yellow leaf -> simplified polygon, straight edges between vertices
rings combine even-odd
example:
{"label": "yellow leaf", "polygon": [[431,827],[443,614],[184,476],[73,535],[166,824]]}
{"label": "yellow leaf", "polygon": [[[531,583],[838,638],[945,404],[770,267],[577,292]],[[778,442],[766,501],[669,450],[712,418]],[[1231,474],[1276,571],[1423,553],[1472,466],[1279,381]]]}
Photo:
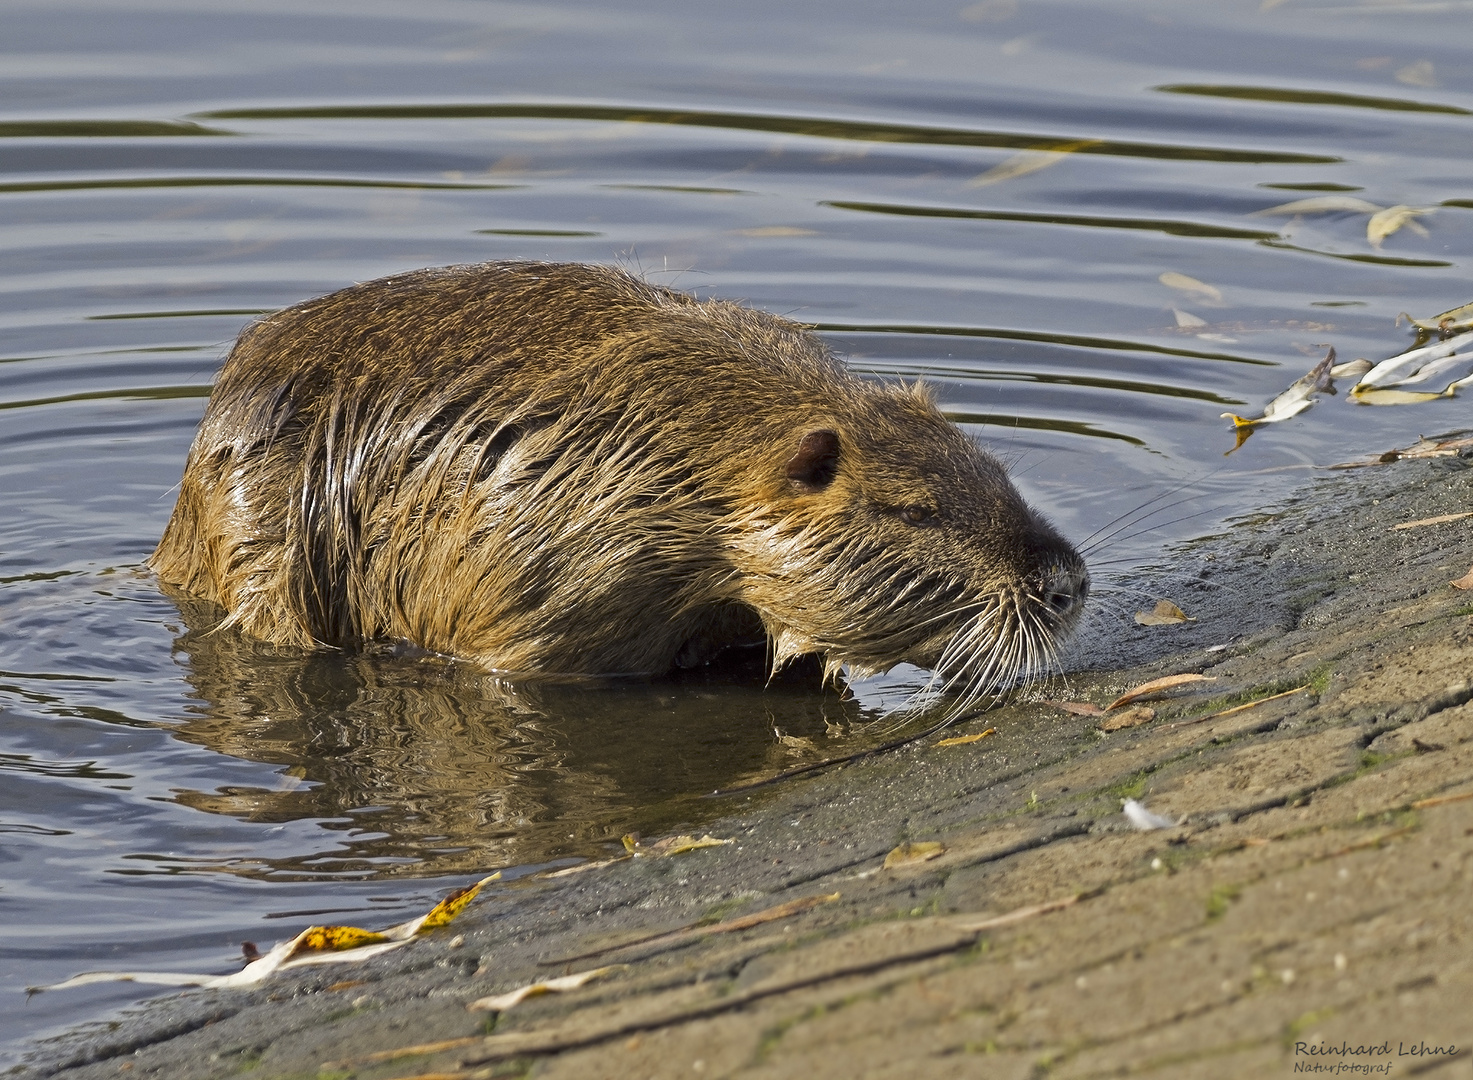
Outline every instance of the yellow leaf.
{"label": "yellow leaf", "polygon": [[932,860],[943,854],[945,849],[943,844],[936,842],[906,842],[896,847],[887,854],[883,864],[884,869]]}
{"label": "yellow leaf", "polygon": [[1138,624],[1148,626],[1173,625],[1196,620],[1192,617],[1188,616],[1172,602],[1165,600],[1160,600],[1151,612],[1137,612],[1134,617]]}
{"label": "yellow leaf", "polygon": [[425,917],[419,929],[423,931],[448,924],[478,895],[484,885],[501,877],[501,871],[497,872],[469,886],[454,892],[438,903]]}
{"label": "yellow leaf", "polygon": [[938,741],[937,746],[951,746],[968,744],[977,742],[996,733],[994,728],[989,728],[981,733],[963,736],[952,737]]}
{"label": "yellow leaf", "polygon": [[1159,678],[1139,685],[1121,695],[1106,707],[1108,711],[1152,695],[1163,693],[1183,685],[1201,681],[1215,681],[1215,677],[1210,677],[1194,673],[1186,673]]}
{"label": "yellow leaf", "polygon": [[346,926],[318,926],[310,928],[300,936],[291,955],[295,956],[310,952],[341,951],[388,940],[385,934]]}
{"label": "yellow leaf", "polygon": [[1102,720],[1098,725],[1098,730],[1105,732],[1110,732],[1142,725],[1155,719],[1156,715],[1154,710],[1145,706],[1136,706]]}

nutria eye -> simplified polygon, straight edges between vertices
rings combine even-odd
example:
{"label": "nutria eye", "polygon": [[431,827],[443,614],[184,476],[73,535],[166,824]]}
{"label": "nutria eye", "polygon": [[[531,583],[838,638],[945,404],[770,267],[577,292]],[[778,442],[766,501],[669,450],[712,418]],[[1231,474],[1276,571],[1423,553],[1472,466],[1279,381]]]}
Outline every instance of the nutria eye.
{"label": "nutria eye", "polygon": [[921,504],[910,504],[901,509],[901,516],[908,524],[920,524],[932,517],[933,511],[928,507]]}

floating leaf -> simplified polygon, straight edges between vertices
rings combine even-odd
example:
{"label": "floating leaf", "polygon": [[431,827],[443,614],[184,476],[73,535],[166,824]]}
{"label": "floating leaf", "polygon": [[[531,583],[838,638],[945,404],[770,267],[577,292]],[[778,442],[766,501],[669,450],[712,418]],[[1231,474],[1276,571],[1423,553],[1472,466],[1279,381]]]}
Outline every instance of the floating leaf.
{"label": "floating leaf", "polygon": [[938,857],[945,852],[944,844],[936,842],[906,842],[896,847],[887,854],[883,864],[884,869],[927,861]]}
{"label": "floating leaf", "polygon": [[157,985],[235,988],[256,985],[275,972],[301,966],[331,963],[358,962],[405,945],[425,929],[446,924],[472,900],[484,885],[501,877],[499,871],[464,889],[458,890],[425,915],[378,932],[343,926],[311,926],[288,941],[280,943],[268,952],[254,957],[241,971],[223,976],[157,972],[97,972],[85,973],[51,986],[31,987],[32,991],[64,989],[101,982],[122,981]]}
{"label": "floating leaf", "polygon": [[1395,78],[1400,82],[1409,85],[1426,88],[1437,86],[1433,61],[1422,59],[1409,64],[1395,72]]}
{"label": "floating leaf", "polygon": [[1469,303],[1442,313],[1429,320],[1419,320],[1404,312],[1398,315],[1397,324],[1403,319],[1422,329],[1445,333],[1460,326],[1465,327],[1473,324],[1473,303]]}
{"label": "floating leaf", "polygon": [[815,230],[791,226],[774,225],[748,228],[735,230],[736,234],[749,237],[762,238],[803,237],[817,235]]}
{"label": "floating leaf", "polygon": [[1178,822],[1147,810],[1144,805],[1134,799],[1126,799],[1123,805],[1123,812],[1132,826],[1140,831],[1149,831],[1166,828],[1174,828]]}
{"label": "floating leaf", "polygon": [[1196,621],[1193,617],[1188,616],[1175,604],[1166,600],[1160,600],[1151,612],[1137,612],[1134,617],[1138,624],[1148,626],[1173,625],[1187,622]]}
{"label": "floating leaf", "polygon": [[1089,717],[1095,717],[1104,715],[1105,710],[1098,706],[1087,702],[1063,702],[1050,700],[1043,703],[1075,715]]}
{"label": "floating leaf", "polygon": [[1473,567],[1470,571],[1461,578],[1450,582],[1451,586],[1463,591],[1473,590]]}
{"label": "floating leaf", "polygon": [[953,737],[938,741],[937,746],[950,746],[970,744],[980,741],[985,738],[996,734],[995,728],[989,728],[980,733],[970,735]]}
{"label": "floating leaf", "polygon": [[1213,286],[1187,275],[1172,271],[1167,271],[1159,275],[1158,280],[1167,287],[1191,294],[1198,295],[1213,303],[1221,303],[1222,297],[1220,290]]}
{"label": "floating leaf", "polygon": [[1473,516],[1473,511],[1468,511],[1441,515],[1398,524],[1391,527],[1392,531],[1404,530],[1446,523]]}
{"label": "floating leaf", "polygon": [[1156,711],[1146,706],[1135,706],[1115,715],[1107,717],[1096,726],[1102,732],[1111,732],[1143,725],[1155,719]]}
{"label": "floating leaf", "polygon": [[1177,326],[1184,329],[1195,329],[1208,325],[1206,320],[1189,312],[1173,308],[1173,313]]}
{"label": "floating leaf", "polygon": [[1432,208],[1419,208],[1400,204],[1374,213],[1367,223],[1367,240],[1374,247],[1379,249],[1385,239],[1404,226],[1410,227],[1421,236],[1427,236],[1428,232],[1415,218],[1432,212]]}
{"label": "floating leaf", "polygon": [[1254,418],[1245,418],[1229,412],[1220,414],[1226,418],[1230,418],[1237,428],[1249,427],[1286,420],[1306,410],[1314,404],[1314,395],[1322,393],[1334,393],[1330,373],[1335,364],[1335,350],[1330,348],[1325,358],[1286,390],[1269,402],[1261,416]]}
{"label": "floating leaf", "polygon": [[505,1012],[529,997],[552,993],[564,992],[578,988],[593,980],[622,969],[626,965],[610,965],[592,970],[535,982],[503,994],[484,997],[471,1002],[466,1007],[468,1011],[482,1011]]}
{"label": "floating leaf", "polygon": [[1288,216],[1311,213],[1334,212],[1379,213],[1383,208],[1378,205],[1356,197],[1341,195],[1325,195],[1296,200],[1254,212],[1251,216]]}
{"label": "floating leaf", "polygon": [[1160,694],[1191,683],[1203,681],[1215,681],[1215,678],[1194,673],[1186,673],[1159,678],[1141,684],[1122,694],[1106,707],[1108,711],[1155,694]]}
{"label": "floating leaf", "polygon": [[1362,383],[1351,389],[1351,398],[1358,403],[1369,405],[1399,405],[1421,403],[1455,396],[1454,390],[1461,383],[1452,383],[1442,392],[1429,392],[1407,391],[1396,389],[1383,389],[1367,387]]}
{"label": "floating leaf", "polygon": [[1075,151],[1099,144],[1100,139],[1085,139],[1033,148],[1014,155],[967,182],[969,188],[986,186],[1033,173],[1060,163]]}
{"label": "floating leaf", "polygon": [[1358,377],[1370,371],[1374,366],[1372,361],[1362,358],[1335,365],[1329,369],[1329,373],[1332,378],[1341,378]]}

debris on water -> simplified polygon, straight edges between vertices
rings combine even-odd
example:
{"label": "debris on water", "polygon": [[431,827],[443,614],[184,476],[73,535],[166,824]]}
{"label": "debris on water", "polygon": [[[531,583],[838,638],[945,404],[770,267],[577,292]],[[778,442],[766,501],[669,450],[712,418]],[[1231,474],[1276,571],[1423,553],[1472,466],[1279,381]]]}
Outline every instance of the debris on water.
{"label": "debris on water", "polygon": [[1139,611],[1135,613],[1134,618],[1135,622],[1144,626],[1174,625],[1196,621],[1195,617],[1188,616],[1180,607],[1168,600],[1162,600],[1157,602],[1152,611],[1148,612]]}
{"label": "debris on water", "polygon": [[1232,420],[1236,428],[1249,428],[1263,424],[1281,422],[1301,413],[1313,405],[1315,394],[1335,393],[1331,379],[1331,370],[1335,365],[1335,350],[1331,346],[1325,358],[1306,374],[1269,402],[1260,417],[1246,418],[1230,412],[1220,414]]}

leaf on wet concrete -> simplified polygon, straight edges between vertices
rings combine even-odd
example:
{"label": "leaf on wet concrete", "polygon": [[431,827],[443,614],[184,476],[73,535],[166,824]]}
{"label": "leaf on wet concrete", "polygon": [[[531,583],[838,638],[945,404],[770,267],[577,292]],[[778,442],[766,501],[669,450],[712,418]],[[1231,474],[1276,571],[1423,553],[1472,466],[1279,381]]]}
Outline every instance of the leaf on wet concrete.
{"label": "leaf on wet concrete", "polygon": [[1457,456],[1461,450],[1473,449],[1473,437],[1467,437],[1436,440],[1419,437],[1419,441],[1412,446],[1389,451],[1360,460],[1332,465],[1331,469],[1343,469],[1358,468],[1391,463],[1405,459],[1420,459],[1447,456]]}
{"label": "leaf on wet concrete", "polygon": [[954,746],[974,743],[996,734],[995,728],[989,728],[976,734],[946,738],[938,741],[936,746]]}
{"label": "leaf on wet concrete", "polygon": [[465,889],[458,890],[426,914],[382,931],[371,931],[345,926],[312,926],[263,954],[258,954],[239,972],[222,976],[159,972],[94,972],[82,974],[54,985],[30,988],[34,991],[64,989],[95,983],[117,981],[176,986],[194,986],[223,989],[254,986],[278,971],[309,965],[358,962],[405,945],[424,930],[448,923],[473,899],[485,884],[501,878],[498,871]]}
{"label": "leaf on wet concrete", "polygon": [[1302,214],[1333,212],[1347,212],[1375,214],[1382,211],[1383,207],[1359,198],[1343,195],[1326,195],[1295,200],[1254,212],[1251,216],[1290,216]]}
{"label": "leaf on wet concrete", "polygon": [[1175,290],[1202,297],[1205,301],[1215,304],[1222,303],[1222,293],[1218,288],[1193,277],[1173,271],[1165,271],[1158,276],[1158,280],[1164,285]]}
{"label": "leaf on wet concrete", "polygon": [[1110,711],[1127,704],[1155,695],[1165,694],[1182,686],[1204,681],[1215,681],[1215,677],[1206,676],[1195,673],[1185,673],[1160,678],[1141,684],[1122,694],[1107,706],[1105,710]]}
{"label": "leaf on wet concrete", "polygon": [[886,855],[882,869],[889,869],[900,866],[924,862],[938,857],[944,853],[945,849],[944,845],[938,842],[905,842],[893,849]]}
{"label": "leaf on wet concrete", "polygon": [[1442,515],[1400,523],[1390,527],[1392,531],[1406,530],[1443,524],[1469,517],[1473,517],[1473,511],[1469,511]]}
{"label": "leaf on wet concrete", "polygon": [[1229,412],[1221,413],[1222,417],[1231,419],[1235,427],[1240,428],[1284,421],[1312,407],[1316,394],[1335,393],[1331,379],[1331,371],[1335,364],[1335,350],[1330,348],[1325,357],[1316,366],[1269,402],[1260,416],[1248,418]]}
{"label": "leaf on wet concrete", "polygon": [[1428,230],[1414,219],[1420,216],[1432,213],[1432,208],[1422,208],[1399,204],[1373,214],[1367,224],[1367,241],[1378,250],[1382,245],[1383,241],[1403,227],[1408,227],[1421,236],[1425,237],[1429,235]]}
{"label": "leaf on wet concrete", "polygon": [[579,988],[591,981],[623,969],[626,965],[610,965],[587,971],[535,982],[506,993],[484,997],[471,1002],[466,1007],[468,1011],[481,1011],[504,1012],[530,997],[553,993],[565,992]]}
{"label": "leaf on wet concrete", "polygon": [[1146,706],[1135,706],[1112,716],[1108,716],[1097,725],[1099,731],[1106,733],[1138,726],[1148,723],[1156,718],[1156,711]]}
{"label": "leaf on wet concrete", "polygon": [[1078,716],[1093,717],[1104,716],[1105,710],[1099,706],[1086,702],[1065,702],[1049,700],[1042,703]]}
{"label": "leaf on wet concrete", "polygon": [[1460,590],[1473,590],[1473,568],[1470,568],[1469,572],[1459,579],[1450,582],[1451,586]]}
{"label": "leaf on wet concrete", "polygon": [[1137,623],[1144,626],[1154,626],[1173,625],[1196,621],[1194,617],[1186,615],[1177,605],[1167,600],[1160,600],[1150,612],[1139,611],[1135,614],[1134,618]]}
{"label": "leaf on wet concrete", "polygon": [[734,843],[734,839],[719,839],[706,834],[699,838],[688,835],[667,837],[648,845],[641,844],[634,833],[623,838],[626,849],[636,857],[667,857],[705,848],[724,846]]}

